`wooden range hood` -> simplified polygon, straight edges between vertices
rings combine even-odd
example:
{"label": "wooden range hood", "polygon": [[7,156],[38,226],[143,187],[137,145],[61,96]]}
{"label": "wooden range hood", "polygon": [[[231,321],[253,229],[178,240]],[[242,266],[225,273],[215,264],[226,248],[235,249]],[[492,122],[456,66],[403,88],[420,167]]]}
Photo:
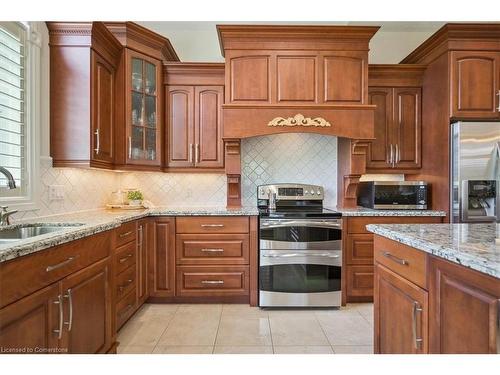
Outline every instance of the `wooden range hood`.
{"label": "wooden range hood", "polygon": [[[311,132],[351,139],[352,145],[374,139],[374,106],[368,104],[368,61],[369,41],[380,27],[346,26],[222,25],[217,26],[222,53],[225,57],[225,95],[223,108],[226,172],[228,179],[228,206],[241,206],[241,182],[240,139],[254,136],[294,132]],[[345,171],[348,175],[359,175],[359,170]]]}

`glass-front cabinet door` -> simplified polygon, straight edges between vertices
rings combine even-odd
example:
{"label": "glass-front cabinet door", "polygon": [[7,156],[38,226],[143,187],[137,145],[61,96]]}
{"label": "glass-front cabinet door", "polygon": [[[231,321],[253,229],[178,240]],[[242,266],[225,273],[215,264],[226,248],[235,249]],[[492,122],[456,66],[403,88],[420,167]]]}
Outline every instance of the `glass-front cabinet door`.
{"label": "glass-front cabinet door", "polygon": [[128,71],[129,87],[129,94],[128,101],[129,111],[127,111],[128,118],[127,123],[129,124],[127,131],[127,162],[131,164],[155,165],[160,165],[161,161],[161,116],[159,113],[160,108],[161,78],[161,66],[159,61],[129,50],[129,67]]}

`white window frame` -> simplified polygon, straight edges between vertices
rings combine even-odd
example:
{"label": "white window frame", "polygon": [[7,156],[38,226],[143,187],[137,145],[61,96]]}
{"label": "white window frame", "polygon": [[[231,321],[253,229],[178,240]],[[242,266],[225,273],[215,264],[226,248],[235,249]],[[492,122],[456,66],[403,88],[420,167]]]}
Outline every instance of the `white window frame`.
{"label": "white window frame", "polygon": [[34,210],[39,209],[39,183],[40,177],[39,173],[40,159],[40,129],[42,121],[40,102],[41,98],[41,34],[38,28],[40,26],[35,22],[17,22],[18,25],[22,25],[26,29],[25,48],[25,136],[25,140],[26,188],[22,194],[15,196],[4,196],[5,187],[0,187],[0,205],[9,206],[9,209],[16,209],[21,211]]}

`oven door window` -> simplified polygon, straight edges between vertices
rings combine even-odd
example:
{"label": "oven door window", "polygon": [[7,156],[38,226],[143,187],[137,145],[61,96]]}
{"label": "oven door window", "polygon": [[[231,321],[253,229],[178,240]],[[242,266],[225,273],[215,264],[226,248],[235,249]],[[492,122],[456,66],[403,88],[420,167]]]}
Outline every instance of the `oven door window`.
{"label": "oven door window", "polygon": [[328,265],[314,264],[280,264],[276,265],[272,265],[260,266],[259,275],[260,291],[292,293],[311,293],[332,292],[341,290],[341,267]]}
{"label": "oven door window", "polygon": [[267,228],[260,228],[260,239],[263,240],[275,241],[294,242],[319,242],[341,240],[341,230],[336,228],[326,228],[310,226],[279,226],[281,227]]}

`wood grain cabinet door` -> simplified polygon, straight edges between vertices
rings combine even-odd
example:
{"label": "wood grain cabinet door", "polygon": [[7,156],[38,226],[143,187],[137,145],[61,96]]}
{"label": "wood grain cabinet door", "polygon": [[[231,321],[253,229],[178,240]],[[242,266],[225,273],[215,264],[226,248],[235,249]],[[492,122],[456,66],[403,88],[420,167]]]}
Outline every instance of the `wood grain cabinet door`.
{"label": "wood grain cabinet door", "polygon": [[412,169],[421,167],[421,88],[394,88],[394,113],[393,117],[394,121],[393,125],[394,137],[394,147],[395,167],[399,169]]}
{"label": "wood grain cabinet door", "polygon": [[110,64],[97,53],[92,51],[92,64],[91,68],[92,74],[92,134],[91,149],[92,160],[109,164],[112,164],[114,160],[114,122],[115,100],[114,86],[115,82],[115,70]]}
{"label": "wood grain cabinet door", "polygon": [[195,86],[195,101],[194,105],[195,115],[195,164],[197,167],[218,168],[222,168],[224,164],[223,155],[222,124],[222,112],[223,94],[224,88],[221,86]]}
{"label": "wood grain cabinet door", "polygon": [[500,88],[500,53],[491,51],[456,51],[451,53],[452,66],[451,73],[451,85],[452,117],[468,119],[491,119],[499,117],[499,99],[498,95]]}
{"label": "wood grain cabinet door", "polygon": [[61,281],[64,310],[64,323],[63,348],[67,348],[69,353],[84,353],[89,354],[106,352],[109,348],[112,335],[111,328],[112,310],[110,260],[107,258],[69,276]]}
{"label": "wood grain cabinet door", "polygon": [[149,246],[150,255],[149,256],[149,286],[150,296],[155,297],[173,297],[175,294],[175,218],[171,217],[163,217],[155,220],[152,226],[153,230],[153,244]]}
{"label": "wood grain cabinet door", "polygon": [[366,167],[369,169],[387,169],[391,168],[390,159],[390,148],[393,141],[393,89],[388,87],[369,87],[369,104],[376,105],[374,125],[375,140],[370,143],[367,155],[367,163]]}
{"label": "wood grain cabinet door", "polygon": [[56,283],[5,307],[0,310],[0,347],[3,353],[16,353],[19,349],[21,353],[43,353],[50,350],[56,353],[60,345],[59,335],[58,331],[60,328],[59,322],[62,317],[59,307],[61,302],[61,297],[59,291],[59,283]]}
{"label": "wood grain cabinet door", "polygon": [[168,167],[190,167],[194,166],[194,148],[195,144],[194,123],[194,86],[168,86],[167,98],[168,128],[168,138],[166,143],[168,146]]}
{"label": "wood grain cabinet door", "polygon": [[431,321],[430,328],[430,353],[459,354],[477,354],[500,353],[500,280],[479,273],[437,258],[432,257],[430,264],[431,276],[429,293],[431,297],[430,306]]}
{"label": "wood grain cabinet door", "polygon": [[150,222],[146,219],[138,221],[137,226],[137,245],[136,268],[137,273],[136,277],[137,283],[137,297],[138,305],[142,305],[148,297],[148,266],[149,248],[148,250],[149,240]]}
{"label": "wood grain cabinet door", "polygon": [[428,352],[428,293],[424,290],[381,265],[376,263],[375,268],[374,313],[375,335],[374,339],[375,353],[384,354],[415,354]]}

